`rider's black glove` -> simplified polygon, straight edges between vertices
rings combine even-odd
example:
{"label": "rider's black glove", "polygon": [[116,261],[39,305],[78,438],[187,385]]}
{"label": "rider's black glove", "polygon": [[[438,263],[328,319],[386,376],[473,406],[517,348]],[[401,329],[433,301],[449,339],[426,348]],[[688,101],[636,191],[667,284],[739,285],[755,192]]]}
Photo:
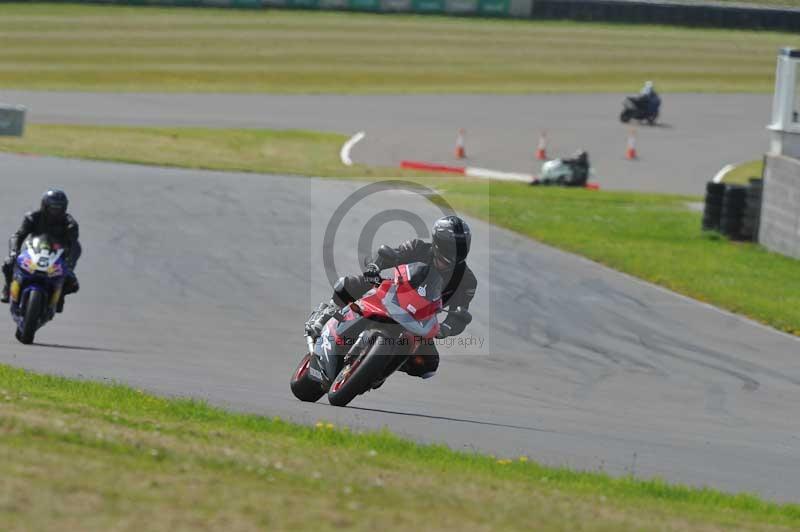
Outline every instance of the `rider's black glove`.
{"label": "rider's black glove", "polygon": [[367,265],[365,271],[363,272],[363,276],[366,281],[374,285],[380,284],[382,280],[380,274],[381,270],[376,264],[372,263]]}
{"label": "rider's black glove", "polygon": [[454,310],[449,312],[446,318],[440,327],[440,331],[436,338],[445,338],[451,336],[456,336],[462,333],[468,324],[472,321],[472,317],[468,310],[462,308],[462,307],[458,307]]}

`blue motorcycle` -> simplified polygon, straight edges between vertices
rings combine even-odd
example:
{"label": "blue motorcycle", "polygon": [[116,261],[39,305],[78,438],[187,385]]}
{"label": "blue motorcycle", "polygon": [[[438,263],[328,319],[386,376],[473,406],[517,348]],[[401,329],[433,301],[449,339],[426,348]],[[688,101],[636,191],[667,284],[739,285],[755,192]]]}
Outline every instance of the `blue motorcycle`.
{"label": "blue motorcycle", "polygon": [[10,310],[17,327],[15,337],[23,344],[32,344],[36,331],[53,318],[62,295],[62,289],[69,270],[64,258],[64,248],[45,234],[28,236],[23,243],[15,264],[10,289]]}

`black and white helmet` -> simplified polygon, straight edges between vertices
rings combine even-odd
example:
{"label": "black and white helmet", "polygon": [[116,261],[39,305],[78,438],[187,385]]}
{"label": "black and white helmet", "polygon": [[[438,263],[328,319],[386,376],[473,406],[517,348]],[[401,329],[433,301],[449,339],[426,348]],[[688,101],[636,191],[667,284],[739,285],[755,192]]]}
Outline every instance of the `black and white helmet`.
{"label": "black and white helmet", "polygon": [[433,226],[432,233],[432,239],[434,259],[442,262],[450,267],[462,262],[466,259],[470,249],[471,241],[471,232],[469,226],[459,216],[446,216],[436,221]]}

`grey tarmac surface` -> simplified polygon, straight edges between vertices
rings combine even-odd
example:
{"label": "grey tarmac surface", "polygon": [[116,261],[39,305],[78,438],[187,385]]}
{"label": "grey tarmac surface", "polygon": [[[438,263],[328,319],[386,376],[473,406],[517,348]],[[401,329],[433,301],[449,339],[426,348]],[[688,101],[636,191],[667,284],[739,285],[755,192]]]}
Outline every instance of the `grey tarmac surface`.
{"label": "grey tarmac surface", "polygon": [[[303,350],[302,325],[310,308],[331,293],[320,260],[322,234],[336,206],[363,183],[286,177],[189,171],[0,154],[0,173],[5,176],[0,204],[0,229],[10,232],[45,187],[57,183],[72,193],[72,210],[81,223],[85,254],[78,268],[83,290],[67,300],[66,312],[39,332],[35,347],[17,344],[9,315],[0,329],[0,361],[40,371],[127,383],[160,393],[205,398],[215,404],[305,422],[323,420],[365,429],[389,428],[414,439],[513,457],[523,454],[549,464],[649,477],[734,491],[753,491],[776,501],[800,501],[800,434],[796,409],[800,401],[800,341],[473,219],[475,239],[470,263],[480,282],[470,334],[484,345],[443,347],[440,373],[428,382],[398,374],[345,409],[298,402],[291,394],[287,382]],[[335,241],[336,263],[342,272],[356,269],[356,239],[367,218],[388,209],[406,208],[429,220],[439,210],[416,194],[390,190],[365,198],[343,219]],[[409,226],[395,221],[381,228],[377,239],[395,242],[410,236]]]}
{"label": "grey tarmac surface", "polygon": [[[599,183],[605,188],[703,195],[705,185],[724,165],[758,159],[766,149],[771,96],[747,94],[663,94],[662,125],[636,127],[639,161],[627,161],[624,156],[629,128],[618,121],[624,94],[578,95],[393,95],[389,96],[293,95],[136,94],[2,91],[1,100],[28,105],[32,122],[230,127],[299,128],[338,132],[350,135],[363,129],[368,136],[352,150],[353,161],[376,165],[394,166],[404,159],[470,165],[505,171],[538,173],[541,163],[533,158],[541,131],[547,130],[549,141],[548,154],[552,157],[568,156],[579,148],[587,149]],[[457,129],[466,128],[467,161],[453,158]]]}

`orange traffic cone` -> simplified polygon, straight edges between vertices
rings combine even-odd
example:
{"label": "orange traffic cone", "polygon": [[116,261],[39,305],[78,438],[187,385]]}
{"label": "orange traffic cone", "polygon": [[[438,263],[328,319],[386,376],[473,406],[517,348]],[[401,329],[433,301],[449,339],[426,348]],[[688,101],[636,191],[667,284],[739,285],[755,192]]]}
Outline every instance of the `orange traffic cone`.
{"label": "orange traffic cone", "polygon": [[635,143],[635,130],[631,129],[628,136],[626,154],[626,159],[631,160],[637,160],[638,156]]}
{"label": "orange traffic cone", "polygon": [[535,156],[537,160],[547,160],[546,147],[546,131],[540,134],[539,141]]}
{"label": "orange traffic cone", "polygon": [[458,130],[458,133],[456,141],[455,154],[455,158],[462,159],[466,157],[465,146],[465,131],[463,128]]}

